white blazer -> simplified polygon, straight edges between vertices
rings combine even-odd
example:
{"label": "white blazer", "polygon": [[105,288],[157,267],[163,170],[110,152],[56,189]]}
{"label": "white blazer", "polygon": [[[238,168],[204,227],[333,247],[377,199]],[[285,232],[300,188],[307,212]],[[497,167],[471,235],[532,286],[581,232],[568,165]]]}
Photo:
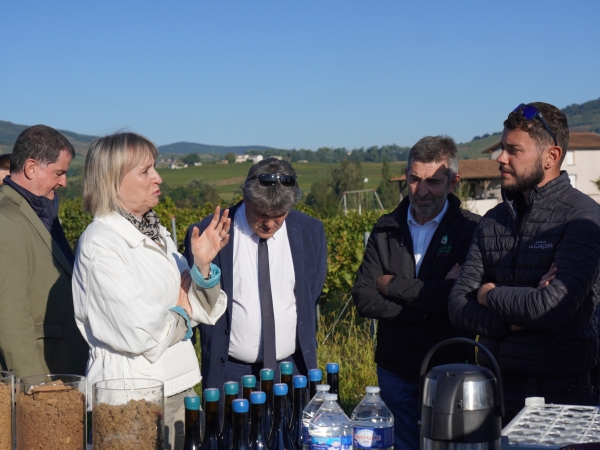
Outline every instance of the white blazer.
{"label": "white blazer", "polygon": [[[161,226],[160,235],[166,246],[166,252],[116,212],[107,216],[96,217],[82,235],[78,246],[72,280],[75,316],[78,327],[90,346],[86,375],[89,396],[94,382],[110,379],[135,378],[150,378],[164,382],[165,396],[171,396],[192,387],[201,380],[198,362],[192,343],[188,340],[170,345],[177,321],[169,308],[176,306],[180,289],[181,273],[188,268],[187,261],[177,250],[167,230]],[[188,295],[192,311],[191,319],[193,327],[199,323],[214,324],[225,311],[227,304],[226,294],[217,286],[206,291],[193,283]]]}

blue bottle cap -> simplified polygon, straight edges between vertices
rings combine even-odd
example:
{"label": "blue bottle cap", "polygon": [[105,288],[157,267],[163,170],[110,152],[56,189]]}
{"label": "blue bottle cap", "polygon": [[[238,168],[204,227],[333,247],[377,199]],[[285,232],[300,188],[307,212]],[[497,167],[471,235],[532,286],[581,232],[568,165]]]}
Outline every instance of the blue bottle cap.
{"label": "blue bottle cap", "polygon": [[235,413],[247,413],[249,409],[249,404],[248,400],[244,399],[234,399],[232,403],[232,408]]}
{"label": "blue bottle cap", "polygon": [[308,377],[309,381],[314,382],[321,381],[322,379],[322,371],[319,369],[310,369],[308,372]]}
{"label": "blue bottle cap", "polygon": [[274,383],[273,391],[274,395],[282,396],[288,394],[288,385],[285,383],[276,383],[275,385]]}
{"label": "blue bottle cap", "polygon": [[274,371],[273,369],[265,368],[266,369],[261,369],[260,374],[260,376],[261,380],[265,380],[266,381],[275,379],[274,378]]}
{"label": "blue bottle cap", "polygon": [[266,393],[261,391],[254,391],[250,393],[250,403],[255,404],[264,404],[266,401]]}
{"label": "blue bottle cap", "polygon": [[253,375],[246,375],[241,377],[242,385],[245,388],[254,388],[256,385],[256,377]]}
{"label": "blue bottle cap", "polygon": [[184,405],[186,409],[198,411],[200,408],[200,397],[197,395],[191,395],[184,397]]}
{"label": "blue bottle cap", "polygon": [[237,382],[233,381],[229,381],[224,384],[224,391],[226,395],[238,395],[239,391],[239,386]]}
{"label": "blue bottle cap", "polygon": [[327,363],[326,365],[326,369],[327,373],[338,373],[339,371],[339,364],[337,363]]}
{"label": "blue bottle cap", "polygon": [[214,402],[219,401],[220,396],[220,392],[219,389],[213,388],[208,388],[204,390],[204,394],[205,402]]}
{"label": "blue bottle cap", "polygon": [[307,378],[302,375],[298,375],[293,377],[293,387],[296,388],[306,388],[307,384]]}
{"label": "blue bottle cap", "polygon": [[286,375],[292,375],[293,371],[293,365],[291,362],[287,362],[285,361],[281,363],[280,364],[280,370],[281,374]]}

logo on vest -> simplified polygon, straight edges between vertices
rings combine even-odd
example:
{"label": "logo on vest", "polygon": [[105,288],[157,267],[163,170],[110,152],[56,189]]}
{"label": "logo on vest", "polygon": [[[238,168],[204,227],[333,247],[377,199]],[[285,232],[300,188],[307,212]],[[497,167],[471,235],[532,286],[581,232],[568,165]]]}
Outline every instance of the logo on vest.
{"label": "logo on vest", "polygon": [[552,242],[548,242],[544,240],[536,240],[534,244],[529,244],[529,249],[544,249],[542,250],[548,249],[552,249],[554,246]]}
{"label": "logo on vest", "polygon": [[448,244],[449,239],[448,235],[444,235],[441,240],[439,249],[438,250],[438,255],[447,255],[451,253],[451,250],[452,246]]}

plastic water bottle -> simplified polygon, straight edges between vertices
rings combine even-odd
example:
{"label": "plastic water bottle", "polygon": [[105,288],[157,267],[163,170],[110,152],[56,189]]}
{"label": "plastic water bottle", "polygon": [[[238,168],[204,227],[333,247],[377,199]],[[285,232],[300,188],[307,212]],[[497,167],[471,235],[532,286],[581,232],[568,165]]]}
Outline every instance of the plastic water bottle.
{"label": "plastic water bottle", "polygon": [[303,411],[302,420],[303,424],[302,445],[302,449],[298,450],[309,450],[310,446],[309,423],[323,404],[324,400],[324,395],[328,393],[330,386],[328,385],[316,385],[316,393],[312,399],[308,404]]}
{"label": "plastic water bottle", "polygon": [[351,418],[353,426],[353,450],[370,449],[380,449],[393,450],[394,442],[394,419],[392,414],[379,395],[380,387],[368,386],[366,389],[366,395],[353,411]]}
{"label": "plastic water bottle", "polygon": [[352,423],[343,411],[337,402],[338,394],[325,394],[323,404],[309,424],[309,432],[311,441],[311,450],[328,450],[332,448],[339,450],[352,450]]}

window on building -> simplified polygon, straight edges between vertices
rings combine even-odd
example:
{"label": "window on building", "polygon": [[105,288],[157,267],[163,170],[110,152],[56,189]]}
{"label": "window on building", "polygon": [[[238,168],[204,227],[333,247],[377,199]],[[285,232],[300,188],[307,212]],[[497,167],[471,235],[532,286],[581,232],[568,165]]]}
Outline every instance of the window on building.
{"label": "window on building", "polygon": [[566,164],[569,165],[574,165],[574,152],[572,151],[567,151],[566,158]]}
{"label": "window on building", "polygon": [[575,175],[569,175],[569,177],[571,184],[574,188],[577,188],[576,179],[577,181],[577,176]]}

